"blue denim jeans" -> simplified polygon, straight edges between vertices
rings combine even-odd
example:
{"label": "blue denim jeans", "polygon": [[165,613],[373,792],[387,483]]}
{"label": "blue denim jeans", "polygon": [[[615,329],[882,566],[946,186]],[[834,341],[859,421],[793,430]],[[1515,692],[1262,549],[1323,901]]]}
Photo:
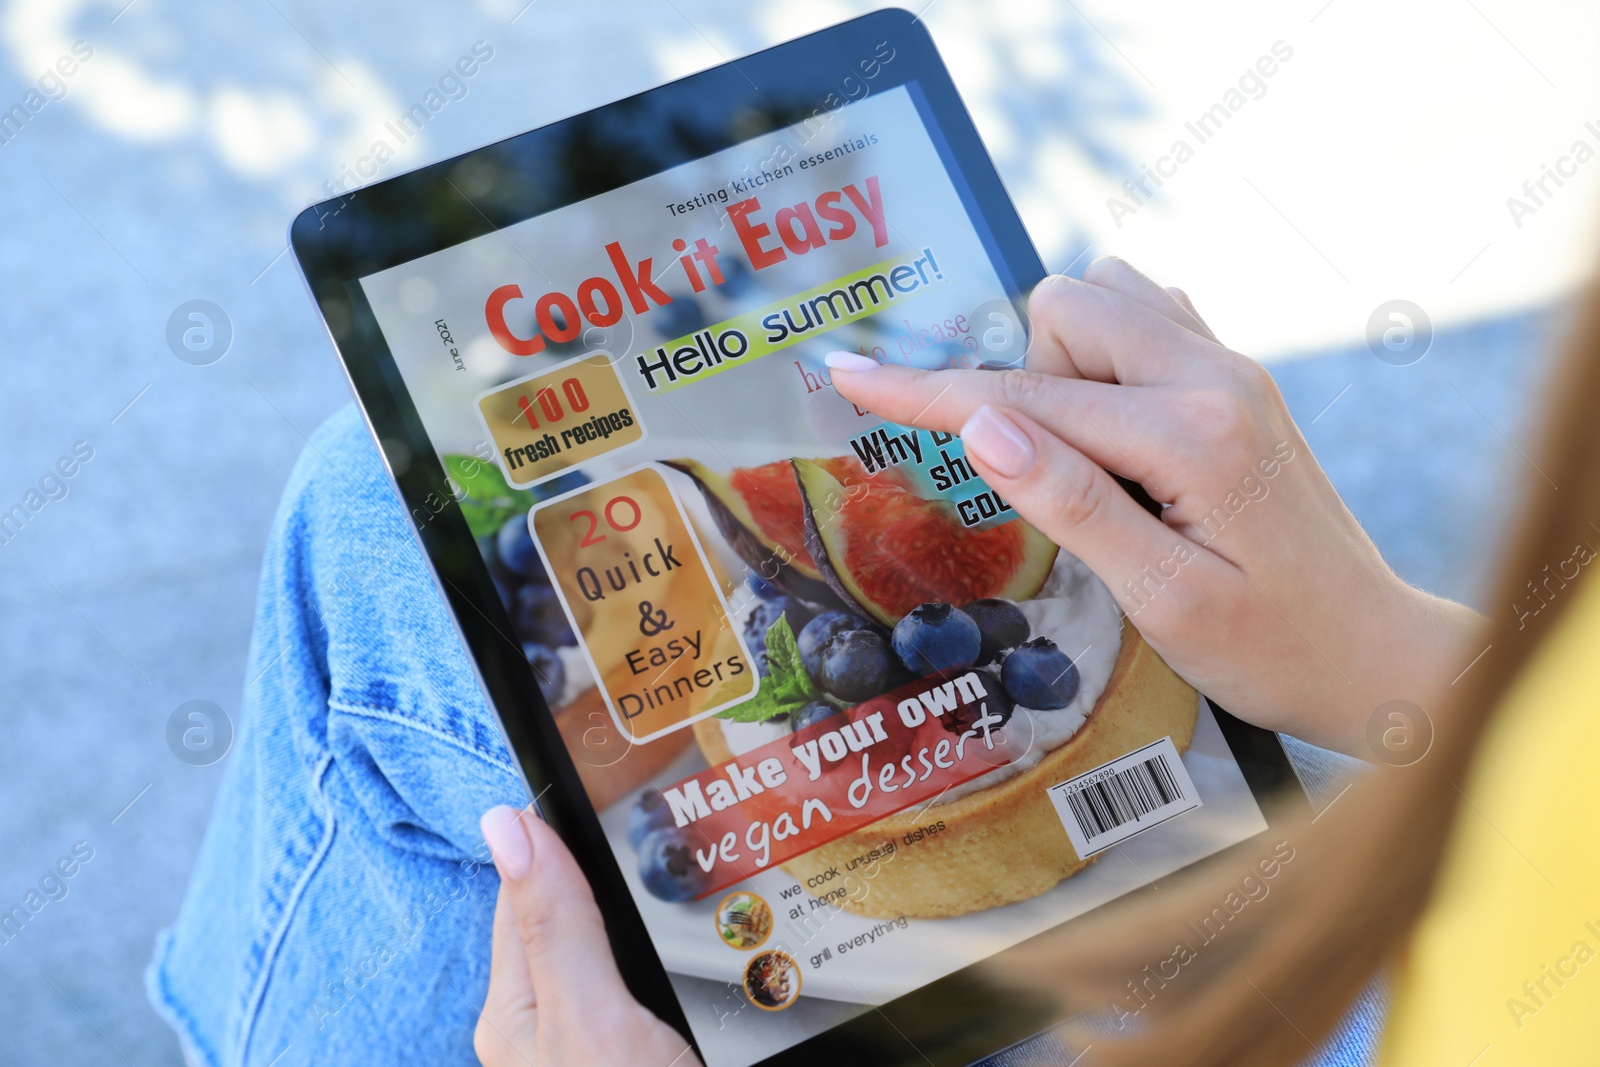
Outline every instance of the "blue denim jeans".
{"label": "blue denim jeans", "polygon": [[[320,427],[291,477],[268,542],[238,736],[181,913],[160,937],[145,980],[151,1001],[177,1033],[189,1062],[210,1067],[473,1063],[471,1037],[487,985],[491,920],[498,883],[476,822],[494,804],[525,805],[527,796],[363,423],[349,407]],[[1354,1012],[1318,1065],[1368,1063],[1376,1028],[1371,1004]],[[1047,1040],[994,1061],[1021,1065],[1055,1050]]]}

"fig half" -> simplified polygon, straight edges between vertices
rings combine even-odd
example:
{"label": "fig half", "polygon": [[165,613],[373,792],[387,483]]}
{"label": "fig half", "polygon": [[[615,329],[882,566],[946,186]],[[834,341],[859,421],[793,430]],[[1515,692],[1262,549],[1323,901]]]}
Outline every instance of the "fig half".
{"label": "fig half", "polygon": [[960,605],[991,596],[1021,601],[1036,595],[1051,572],[1059,548],[1022,518],[985,528],[964,527],[949,502],[922,497],[901,481],[874,479],[847,484],[819,462],[797,459],[791,461],[802,497],[805,547],[815,569],[846,605],[891,627],[921,603],[938,602]]}
{"label": "fig half", "polygon": [[689,476],[700,489],[717,528],[734,552],[756,573],[793,596],[810,603],[830,607],[845,607],[818,569],[806,547],[804,511],[793,468],[787,459],[751,468],[738,468],[723,474],[693,459],[664,460],[664,464]]}

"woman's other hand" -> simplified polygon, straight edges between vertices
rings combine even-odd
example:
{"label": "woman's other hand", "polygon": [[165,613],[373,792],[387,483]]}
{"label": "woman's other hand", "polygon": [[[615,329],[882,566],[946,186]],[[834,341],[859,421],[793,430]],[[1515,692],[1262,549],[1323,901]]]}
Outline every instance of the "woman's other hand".
{"label": "woman's other hand", "polygon": [[591,889],[569,851],[552,830],[532,813],[501,806],[485,813],[480,824],[502,880],[494,920],[489,990],[474,1038],[475,1051],[485,1067],[592,1067],[599,1064],[636,1064],[663,1067],[699,1067],[699,1062],[682,1037],[633,999],[618,972]]}

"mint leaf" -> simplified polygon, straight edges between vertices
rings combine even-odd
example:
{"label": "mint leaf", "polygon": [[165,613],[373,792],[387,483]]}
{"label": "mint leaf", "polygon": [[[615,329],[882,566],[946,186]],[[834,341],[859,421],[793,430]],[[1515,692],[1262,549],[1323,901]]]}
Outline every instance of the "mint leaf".
{"label": "mint leaf", "polygon": [[724,711],[718,713],[716,717],[735,722],[748,723],[763,722],[780,715],[793,713],[803,707],[805,702],[784,701],[776,697],[769,678],[759,691],[748,700]]}
{"label": "mint leaf", "polygon": [[818,690],[805,670],[794,633],[784,614],[771,626],[765,636],[769,672],[760,689],[752,698],[734,707],[718,713],[716,717],[735,722],[763,722],[778,716],[796,712],[817,697]]}
{"label": "mint leaf", "polygon": [[466,495],[459,501],[472,535],[478,537],[495,533],[512,517],[526,512],[536,500],[531,492],[510,488],[497,467],[491,462],[460,454],[448,454],[443,457],[447,474],[454,484],[449,491],[453,494],[458,490]]}
{"label": "mint leaf", "polygon": [[799,652],[796,638],[785,613],[772,625],[765,636],[771,682],[776,696],[787,702],[805,702],[816,696],[817,690],[805,669]]}

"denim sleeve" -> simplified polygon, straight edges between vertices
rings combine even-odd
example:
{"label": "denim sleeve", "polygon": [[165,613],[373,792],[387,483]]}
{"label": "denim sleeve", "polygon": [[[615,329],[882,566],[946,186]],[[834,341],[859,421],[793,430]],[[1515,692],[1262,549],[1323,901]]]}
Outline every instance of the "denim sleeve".
{"label": "denim sleeve", "polygon": [[343,409],[316,432],[291,477],[267,546],[238,735],[180,915],[160,936],[146,982],[153,1004],[178,1032],[189,1061],[214,1067],[263,1064],[475,1063],[470,1039],[487,982],[490,920],[498,884],[477,828],[477,815],[495,803],[526,804],[526,794],[367,432],[354,408]]}

